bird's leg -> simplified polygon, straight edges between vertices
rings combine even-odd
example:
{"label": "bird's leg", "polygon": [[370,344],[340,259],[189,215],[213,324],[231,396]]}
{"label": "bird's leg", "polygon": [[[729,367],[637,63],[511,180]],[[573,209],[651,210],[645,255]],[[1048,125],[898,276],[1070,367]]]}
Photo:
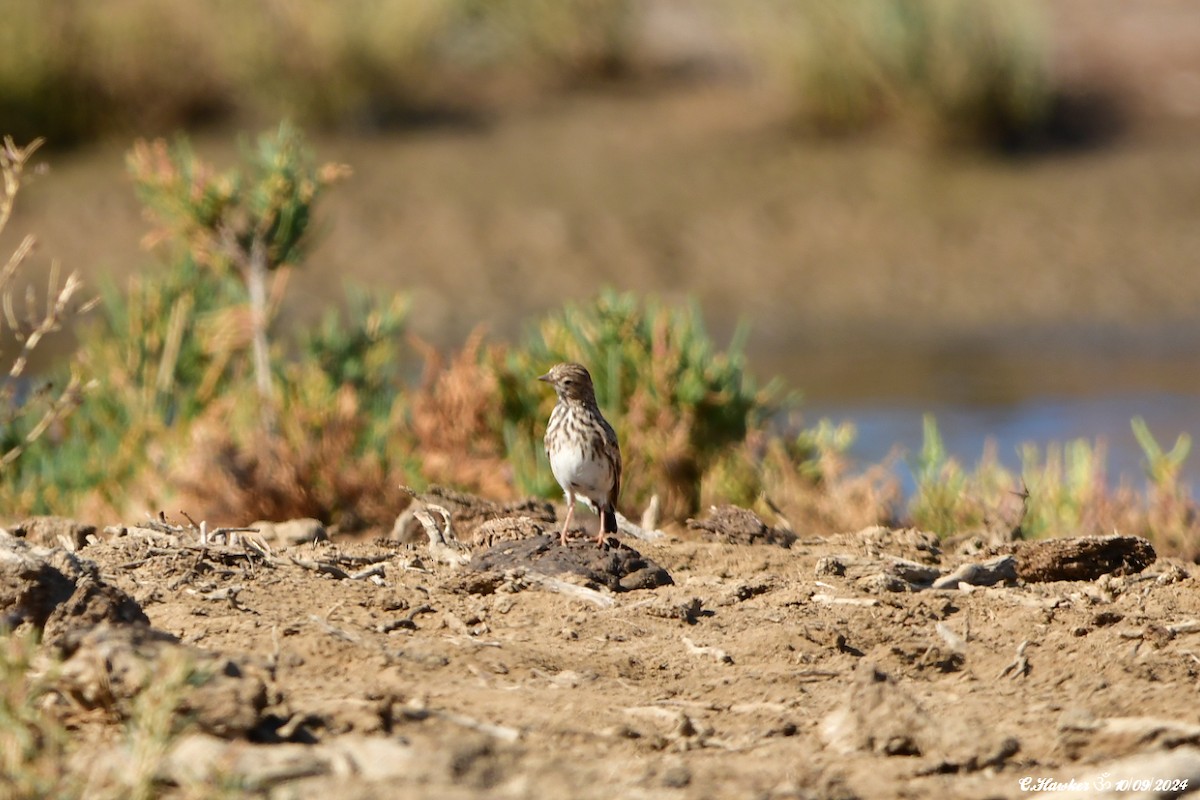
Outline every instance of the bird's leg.
{"label": "bird's leg", "polygon": [[595,507],[600,521],[597,541],[598,546],[604,547],[606,542],[606,533],[618,533],[618,527],[615,509],[612,505],[595,505]]}
{"label": "bird's leg", "polygon": [[565,547],[568,543],[567,532],[572,518],[575,505],[575,498],[573,492],[568,491],[566,494],[567,504],[567,511],[564,519],[564,523],[560,535],[560,544]]}

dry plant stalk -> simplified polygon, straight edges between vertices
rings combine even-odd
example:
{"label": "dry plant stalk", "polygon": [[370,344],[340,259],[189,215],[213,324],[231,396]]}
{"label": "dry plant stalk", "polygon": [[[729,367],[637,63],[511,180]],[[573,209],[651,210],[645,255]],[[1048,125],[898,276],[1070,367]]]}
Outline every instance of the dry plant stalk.
{"label": "dry plant stalk", "polygon": [[[65,321],[74,315],[86,313],[99,301],[96,297],[76,306],[71,302],[83,285],[77,271],[72,271],[60,286],[60,269],[57,262],[51,263],[44,305],[39,304],[36,293],[30,285],[18,300],[15,284],[16,276],[37,243],[33,235],[26,235],[0,270],[0,307],[4,313],[0,322],[0,358],[9,359],[10,364],[0,381],[0,402],[3,424],[7,428],[22,416],[42,408],[41,416],[27,434],[0,455],[0,471],[7,467],[52,426],[66,417],[79,405],[83,394],[94,383],[85,383],[73,368],[67,385],[55,391],[49,386],[39,389],[23,403],[19,401],[18,390],[32,354],[47,335],[61,330]],[[38,138],[25,147],[18,147],[10,137],[5,137],[0,152],[0,171],[3,177],[3,193],[0,197],[0,234],[4,231],[11,217],[29,159],[44,141]],[[7,352],[10,345],[15,345],[13,352]]]}

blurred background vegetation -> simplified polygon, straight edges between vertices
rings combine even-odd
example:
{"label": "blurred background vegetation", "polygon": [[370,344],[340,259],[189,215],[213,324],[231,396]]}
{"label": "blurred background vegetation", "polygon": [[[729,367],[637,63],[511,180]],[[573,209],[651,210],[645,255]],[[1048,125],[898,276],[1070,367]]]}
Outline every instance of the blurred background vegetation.
{"label": "blurred background vegetation", "polygon": [[[177,504],[216,523],[310,514],[348,530],[385,527],[405,500],[396,486],[440,481],[498,497],[555,493],[538,441],[552,398],[529,379],[560,358],[587,362],[628,454],[623,510],[635,515],[657,494],[667,520],[682,520],[710,502],[738,502],[815,531],[902,520],[938,531],[1107,532],[1115,526],[1151,533],[1181,552],[1198,552],[1184,443],[1166,450],[1142,420],[1121,430],[1145,470],[1143,489],[1113,480],[1104,435],[987,449],[973,469],[949,449],[936,419],[914,416],[918,438],[910,453],[854,467],[855,426],[814,419],[811,401],[1013,404],[1038,395],[1130,389],[1200,393],[1195,319],[1200,97],[1200,14],[1181,0],[1137,6],[1109,0],[367,0],[189,4],[172,0],[12,0],[0,31],[0,128],[21,143],[45,135],[55,173],[25,183],[6,237],[36,231],[49,258],[79,269],[103,298],[75,334],[49,341],[33,356],[78,351],[70,372],[40,363],[69,401],[49,425],[37,414],[10,413],[3,443],[21,450],[6,467],[0,497],[14,516],[26,511],[113,515]],[[13,296],[44,282],[21,257]],[[21,352],[22,323],[10,323],[0,356]],[[56,397],[27,384],[7,402]],[[139,250],[149,220],[156,261]]]}
{"label": "blurred background vegetation", "polygon": [[1046,135],[1056,99],[1045,10],[1034,0],[855,0],[847,2],[773,0],[745,3],[710,0],[689,4],[624,0],[348,0],[335,6],[313,0],[246,4],[220,1],[202,6],[171,0],[115,0],[102,6],[77,0],[14,0],[7,8],[0,46],[0,116],[19,140],[43,135],[59,145],[115,134],[146,134],[237,120],[269,121],[285,116],[308,127],[371,131],[501,111],[547,92],[621,81],[651,81],[734,68],[757,70],[790,97],[791,114],[802,127],[828,134],[859,132],[892,120],[927,128],[935,137],[986,145],[1017,145]]}

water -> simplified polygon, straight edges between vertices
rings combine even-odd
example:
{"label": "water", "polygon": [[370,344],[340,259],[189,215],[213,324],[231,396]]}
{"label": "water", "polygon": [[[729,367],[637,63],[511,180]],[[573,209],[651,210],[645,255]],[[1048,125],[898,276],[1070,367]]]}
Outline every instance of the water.
{"label": "water", "polygon": [[[907,492],[913,489],[912,465],[923,444],[923,415],[934,414],[948,454],[970,469],[977,465],[989,440],[1002,464],[1013,471],[1020,468],[1020,449],[1029,442],[1044,452],[1047,446],[1081,439],[1104,446],[1106,478],[1113,487],[1124,482],[1139,488],[1145,483],[1145,456],[1131,429],[1131,419],[1141,416],[1164,451],[1172,449],[1179,434],[1200,438],[1200,359],[1187,344],[1194,338],[1178,331],[1171,338],[1085,337],[1068,346],[1064,340],[1029,342],[1017,347],[892,347],[848,348],[838,345],[804,348],[805,356],[789,365],[773,364],[806,392],[802,410],[808,425],[822,418],[853,423],[859,434],[850,454],[860,466],[875,463],[898,451],[902,457],[899,473]],[[1187,486],[1200,486],[1200,459],[1193,455],[1185,464],[1182,478]]]}
{"label": "water", "polygon": [[[923,414],[934,414],[947,452],[969,468],[978,463],[989,440],[995,441],[996,454],[1005,468],[1020,468],[1020,446],[1030,442],[1045,450],[1045,446],[1075,439],[1101,440],[1105,446],[1109,481],[1114,485],[1126,480],[1138,487],[1145,476],[1145,458],[1128,422],[1140,415],[1164,449],[1169,450],[1179,433],[1193,434],[1200,429],[1200,404],[1195,396],[1130,393],[1116,396],[1069,398],[1045,398],[1012,405],[937,405],[927,408],[909,404],[840,404],[835,407],[812,403],[804,405],[806,420],[823,419],[853,422],[859,434],[850,455],[860,464],[880,462],[898,448],[905,461],[900,473],[908,492],[913,486],[911,465],[923,446]],[[1185,478],[1194,483],[1200,472],[1192,462]]]}
{"label": "water", "polygon": [[[1126,480],[1139,487],[1144,479],[1145,457],[1131,430],[1130,420],[1141,415],[1163,448],[1169,450],[1180,433],[1196,431],[1200,425],[1200,404],[1194,396],[1154,393],[1129,393],[1096,397],[1031,399],[1018,404],[985,406],[948,404],[929,406],[872,403],[852,404],[805,404],[806,418],[853,422],[859,434],[850,454],[859,464],[878,463],[898,448],[904,459],[900,472],[906,493],[913,489],[912,463],[923,445],[923,414],[934,413],[947,452],[968,468],[977,464],[988,441],[994,442],[1000,462],[1010,469],[1019,469],[1021,445],[1033,442],[1044,452],[1047,445],[1081,438],[1105,444],[1108,481],[1114,485]],[[1192,462],[1184,478],[1192,485],[1200,474]]]}

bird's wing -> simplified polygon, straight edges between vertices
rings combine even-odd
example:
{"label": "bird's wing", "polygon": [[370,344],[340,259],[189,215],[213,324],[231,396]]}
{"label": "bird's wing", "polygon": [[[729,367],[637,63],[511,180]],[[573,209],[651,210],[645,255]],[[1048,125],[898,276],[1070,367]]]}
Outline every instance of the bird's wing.
{"label": "bird's wing", "polygon": [[614,509],[620,492],[622,469],[622,459],[617,435],[611,425],[605,420],[603,424],[605,440],[609,447],[609,451],[612,455],[613,484],[608,498]]}

